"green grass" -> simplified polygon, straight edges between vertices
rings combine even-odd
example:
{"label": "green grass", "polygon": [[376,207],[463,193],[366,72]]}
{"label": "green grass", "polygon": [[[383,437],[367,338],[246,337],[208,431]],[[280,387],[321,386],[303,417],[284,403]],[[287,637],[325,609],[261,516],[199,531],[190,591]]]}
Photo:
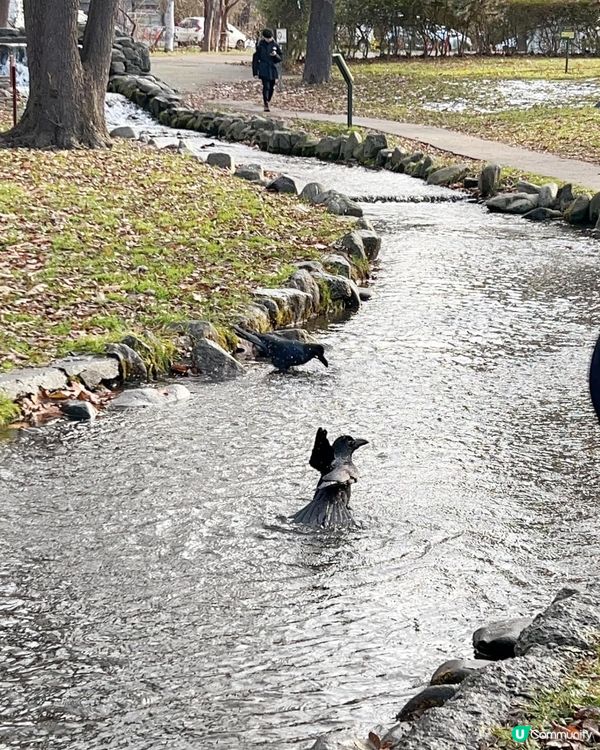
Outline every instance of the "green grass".
{"label": "green grass", "polygon": [[14,402],[0,392],[0,428],[7,425],[19,418],[20,414],[20,409]]}
{"label": "green grass", "polygon": [[[600,708],[600,648],[597,648],[595,656],[579,663],[564,684],[551,691],[544,691],[539,693],[525,711],[520,724],[531,725],[533,729],[549,731],[556,725],[566,727],[571,723],[577,710],[582,707],[591,707]],[[496,727],[493,733],[496,740],[495,747],[502,748],[522,748],[526,750],[536,750],[546,745],[531,738],[524,743],[516,743],[511,736],[512,727]]]}
{"label": "green grass", "polygon": [[126,333],[149,334],[164,344],[169,339],[171,323],[203,318],[225,326],[249,300],[254,287],[277,285],[289,274],[293,261],[321,255],[315,245],[332,243],[339,235],[340,221],[318,208],[306,213],[292,197],[274,195],[210,168],[193,158],[122,142],[109,151],[45,152],[0,149],[0,370],[31,364],[41,364],[72,351],[101,352],[107,342],[120,340]]}

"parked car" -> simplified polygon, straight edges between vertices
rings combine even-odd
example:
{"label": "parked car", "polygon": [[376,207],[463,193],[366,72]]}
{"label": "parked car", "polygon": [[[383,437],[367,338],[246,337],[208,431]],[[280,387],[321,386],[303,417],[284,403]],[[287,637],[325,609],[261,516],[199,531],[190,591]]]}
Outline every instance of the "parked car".
{"label": "parked car", "polygon": [[[175,29],[175,40],[179,46],[194,45],[201,45],[204,35],[204,17],[190,17],[183,20]],[[227,47],[242,50],[251,45],[252,43],[245,34],[231,24],[227,24]]]}

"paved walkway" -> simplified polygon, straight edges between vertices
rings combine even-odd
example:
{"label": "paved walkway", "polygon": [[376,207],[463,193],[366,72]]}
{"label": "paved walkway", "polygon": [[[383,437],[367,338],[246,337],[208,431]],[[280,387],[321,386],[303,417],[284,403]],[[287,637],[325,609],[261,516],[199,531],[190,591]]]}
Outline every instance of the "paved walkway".
{"label": "paved walkway", "polygon": [[[397,122],[376,118],[354,117],[354,125],[418,141],[459,156],[485,161],[494,162],[506,167],[510,167],[583,186],[600,191],[600,165],[573,159],[569,159],[533,151],[488,140],[437,127]],[[287,118],[294,118],[325,122],[346,123],[345,116],[282,110],[273,107],[272,116]],[[240,111],[261,112],[263,107],[251,103],[224,100],[211,102],[211,105],[230,108]]]}
{"label": "paved walkway", "polygon": [[172,56],[156,54],[151,57],[152,72],[158,77],[173,87],[185,92],[195,92],[209,84],[217,81],[222,83],[251,80],[251,66],[252,52],[245,52],[241,53],[233,51],[228,53],[188,53]]}

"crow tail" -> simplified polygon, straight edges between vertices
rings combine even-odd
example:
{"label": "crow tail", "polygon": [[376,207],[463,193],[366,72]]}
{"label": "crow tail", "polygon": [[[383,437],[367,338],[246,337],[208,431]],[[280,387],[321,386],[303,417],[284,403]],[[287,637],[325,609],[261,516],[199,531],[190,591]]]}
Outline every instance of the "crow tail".
{"label": "crow tail", "polygon": [[348,499],[339,488],[322,488],[317,490],[312,501],[291,517],[293,522],[315,527],[327,528],[352,527],[357,525],[348,504]]}
{"label": "crow tail", "polygon": [[234,324],[233,329],[238,336],[242,338],[256,346],[263,354],[266,354],[265,344],[262,342],[260,338],[251,332],[247,331],[239,326],[235,325]]}

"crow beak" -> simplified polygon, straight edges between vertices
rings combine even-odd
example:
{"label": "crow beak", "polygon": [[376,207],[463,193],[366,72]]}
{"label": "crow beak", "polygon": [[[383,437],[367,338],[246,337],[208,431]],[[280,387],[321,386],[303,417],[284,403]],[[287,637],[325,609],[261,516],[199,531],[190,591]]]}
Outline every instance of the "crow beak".
{"label": "crow beak", "polygon": [[365,439],[355,438],[357,439],[354,439],[355,448],[358,448],[363,446],[369,444],[369,441]]}
{"label": "crow beak", "polygon": [[324,355],[319,355],[318,358],[322,363],[325,367],[328,367],[328,362]]}

